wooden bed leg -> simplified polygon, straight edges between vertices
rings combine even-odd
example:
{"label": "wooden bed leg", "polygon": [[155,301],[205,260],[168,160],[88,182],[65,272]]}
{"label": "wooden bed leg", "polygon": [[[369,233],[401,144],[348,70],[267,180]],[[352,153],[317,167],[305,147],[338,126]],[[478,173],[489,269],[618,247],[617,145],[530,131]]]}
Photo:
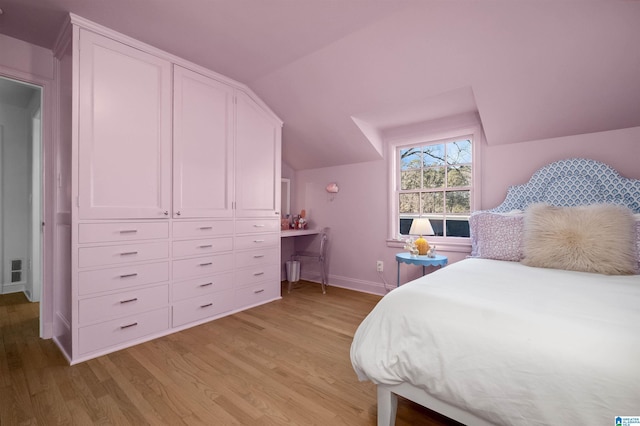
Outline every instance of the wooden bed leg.
{"label": "wooden bed leg", "polygon": [[386,388],[381,386],[377,386],[377,399],[378,403],[377,416],[377,426],[394,426],[397,412],[397,395]]}

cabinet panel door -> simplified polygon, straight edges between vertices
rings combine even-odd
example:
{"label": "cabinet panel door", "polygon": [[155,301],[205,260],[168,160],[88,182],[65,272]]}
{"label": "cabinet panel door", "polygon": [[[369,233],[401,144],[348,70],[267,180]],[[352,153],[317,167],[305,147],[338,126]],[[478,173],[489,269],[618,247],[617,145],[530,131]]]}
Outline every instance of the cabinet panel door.
{"label": "cabinet panel door", "polygon": [[227,85],[179,66],[174,66],[174,103],[173,216],[181,218],[214,217],[232,217],[233,161],[233,89]]}
{"label": "cabinet panel door", "polygon": [[170,63],[136,49],[85,30],[80,30],[79,77],[79,137],[78,156],[79,164],[78,187],[79,196],[78,205],[80,219],[165,218],[170,205],[171,101],[171,67]]}
{"label": "cabinet panel door", "polygon": [[275,120],[245,93],[237,91],[236,118],[236,217],[279,217],[280,204],[281,132],[280,124]]}

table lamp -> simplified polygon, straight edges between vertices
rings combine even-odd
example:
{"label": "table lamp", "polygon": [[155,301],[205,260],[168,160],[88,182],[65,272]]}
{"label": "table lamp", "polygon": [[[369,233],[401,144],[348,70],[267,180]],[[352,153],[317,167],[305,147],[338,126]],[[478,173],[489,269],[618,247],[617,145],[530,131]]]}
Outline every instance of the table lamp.
{"label": "table lamp", "polygon": [[433,229],[428,218],[417,218],[413,220],[409,233],[411,235],[419,235],[419,238],[414,242],[417,248],[420,255],[426,255],[430,247],[427,241],[423,237],[423,235],[434,235]]}

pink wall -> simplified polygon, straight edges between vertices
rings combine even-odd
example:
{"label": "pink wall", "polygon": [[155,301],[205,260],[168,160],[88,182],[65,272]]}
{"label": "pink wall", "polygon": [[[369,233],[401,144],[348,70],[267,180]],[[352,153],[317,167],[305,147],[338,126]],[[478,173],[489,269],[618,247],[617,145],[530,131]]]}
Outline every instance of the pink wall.
{"label": "pink wall", "polygon": [[11,37],[0,34],[0,66],[16,71],[16,73],[6,73],[15,76],[25,73],[52,81],[54,77],[54,72],[53,55],[51,51]]}
{"label": "pink wall", "polygon": [[622,176],[635,179],[640,179],[640,127],[610,131],[514,144],[491,146],[485,146],[483,151],[482,178],[482,208],[487,209],[495,207],[504,199],[508,186],[525,183],[534,172],[544,165],[559,160],[574,157],[589,158],[606,163],[618,171]]}
{"label": "pink wall", "polygon": [[[383,260],[385,268],[383,275],[390,286],[395,286],[396,280],[395,254],[404,250],[387,246],[387,171],[386,160],[315,169],[297,171],[293,177],[295,190],[292,194],[292,211],[306,209],[313,225],[331,227],[331,241],[329,259],[329,284],[382,294],[384,290],[382,281],[375,269],[376,260]],[[556,160],[573,157],[585,157],[605,162],[627,177],[640,179],[640,168],[637,164],[640,154],[640,127],[606,132],[516,144],[483,147],[482,208],[490,208],[500,203],[509,185],[525,183],[533,172],[542,166]],[[403,264],[401,268],[401,282],[418,277],[421,268]],[[327,184],[336,181],[341,190],[332,201],[324,189]],[[464,258],[465,253],[443,253],[448,255],[452,262]],[[302,240],[295,244],[305,244]]]}

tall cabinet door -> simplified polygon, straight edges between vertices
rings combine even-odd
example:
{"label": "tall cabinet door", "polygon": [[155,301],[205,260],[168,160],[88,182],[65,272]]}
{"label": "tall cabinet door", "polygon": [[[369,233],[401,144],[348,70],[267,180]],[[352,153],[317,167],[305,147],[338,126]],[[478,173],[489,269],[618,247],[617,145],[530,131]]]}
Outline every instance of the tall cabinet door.
{"label": "tall cabinet door", "polygon": [[173,174],[173,215],[177,218],[220,217],[231,217],[233,212],[231,204],[233,199],[233,88],[225,84],[178,66],[174,66],[174,121]]}
{"label": "tall cabinet door", "polygon": [[80,31],[79,56],[79,90],[78,203],[80,219],[167,218],[170,210],[171,126],[171,66],[169,62],[83,29]]}
{"label": "tall cabinet door", "polygon": [[245,93],[238,91],[236,109],[236,217],[279,217],[280,213],[281,163],[281,126],[273,117]]}

